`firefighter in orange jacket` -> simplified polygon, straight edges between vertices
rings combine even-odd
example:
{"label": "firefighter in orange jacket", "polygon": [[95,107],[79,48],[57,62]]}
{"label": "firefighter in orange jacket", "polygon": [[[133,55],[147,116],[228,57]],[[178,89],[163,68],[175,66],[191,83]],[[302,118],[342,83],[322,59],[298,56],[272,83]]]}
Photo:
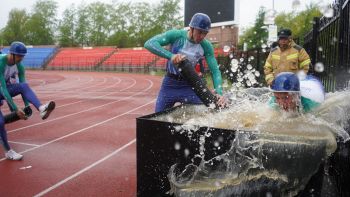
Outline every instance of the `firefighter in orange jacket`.
{"label": "firefighter in orange jacket", "polygon": [[295,43],[292,39],[292,33],[290,29],[283,29],[278,32],[278,46],[272,49],[271,50],[269,55],[264,66],[265,79],[268,85],[272,85],[271,84],[277,74],[283,72],[291,72],[296,73],[302,69],[307,75],[311,61],[309,56],[305,50],[300,46]]}

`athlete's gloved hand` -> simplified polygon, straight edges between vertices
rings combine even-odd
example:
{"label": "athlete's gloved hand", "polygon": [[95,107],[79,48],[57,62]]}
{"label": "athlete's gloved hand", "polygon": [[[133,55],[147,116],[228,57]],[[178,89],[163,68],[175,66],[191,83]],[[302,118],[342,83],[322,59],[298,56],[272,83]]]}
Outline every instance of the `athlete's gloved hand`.
{"label": "athlete's gloved hand", "polygon": [[19,108],[18,108],[16,112],[16,113],[20,119],[26,120],[27,118],[27,117],[23,110]]}

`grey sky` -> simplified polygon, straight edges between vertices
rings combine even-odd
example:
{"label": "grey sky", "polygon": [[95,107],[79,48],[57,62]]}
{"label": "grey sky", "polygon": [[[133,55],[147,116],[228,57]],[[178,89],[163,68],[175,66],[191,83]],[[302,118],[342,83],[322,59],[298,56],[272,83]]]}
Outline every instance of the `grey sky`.
{"label": "grey sky", "polygon": [[[274,2],[274,7],[277,12],[287,11],[286,12],[292,11],[292,2],[295,0],[239,0],[239,23],[240,27],[244,27],[251,26],[254,22],[256,16],[260,7],[263,6],[271,10]],[[0,9],[0,29],[6,26],[6,23],[8,19],[8,15],[11,9],[16,8],[25,9],[29,12],[31,11],[32,7],[37,0],[9,0],[7,1],[2,1]],[[302,5],[298,9],[303,9],[307,5],[313,2],[319,4],[323,4],[328,3],[333,1],[331,0],[299,0]],[[64,9],[68,8],[72,2],[71,0],[57,0],[59,7],[59,17]],[[135,2],[146,1],[154,3],[158,0],[117,0],[120,2],[124,2],[128,1]],[[111,3],[113,0],[98,0],[99,2]],[[87,3],[96,2],[96,0],[82,0]],[[75,2],[78,5],[83,1],[79,0]],[[182,1],[183,6],[183,0]]]}

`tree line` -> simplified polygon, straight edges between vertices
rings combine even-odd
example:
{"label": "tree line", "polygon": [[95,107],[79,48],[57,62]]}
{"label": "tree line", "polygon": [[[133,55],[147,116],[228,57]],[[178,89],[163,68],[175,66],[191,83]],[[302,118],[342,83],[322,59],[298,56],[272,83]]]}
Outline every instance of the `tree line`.
{"label": "tree line", "polygon": [[[320,7],[312,3],[307,5],[305,10],[298,12],[294,11],[290,12],[282,12],[277,14],[274,18],[274,22],[278,29],[284,28],[288,28],[292,30],[293,34],[293,38],[297,39],[299,44],[302,45],[304,40],[303,39],[307,32],[311,31],[313,24],[313,18],[322,16],[320,9]],[[243,49],[243,44],[246,43],[247,45],[247,50],[252,49],[270,47],[266,45],[268,37],[267,26],[264,22],[267,14],[267,10],[261,7],[255,21],[254,26],[247,29],[244,32],[240,37],[239,44],[239,49]]]}
{"label": "tree line", "polygon": [[143,46],[144,42],[152,36],[173,28],[179,28],[183,27],[183,16],[181,16],[180,0],[162,0],[158,3],[152,4],[146,2],[130,3],[122,3],[115,1],[108,3],[96,2],[88,4],[83,2],[78,5],[73,3],[63,11],[62,18],[58,20],[58,5],[56,1],[52,0],[38,0],[33,6],[31,13],[24,9],[17,9],[15,8],[10,11],[8,20],[6,26],[0,30],[0,40],[2,45],[9,45],[13,40],[18,40],[31,45],[58,45],[64,47],[91,46],[116,46],[121,48],[128,47]]}

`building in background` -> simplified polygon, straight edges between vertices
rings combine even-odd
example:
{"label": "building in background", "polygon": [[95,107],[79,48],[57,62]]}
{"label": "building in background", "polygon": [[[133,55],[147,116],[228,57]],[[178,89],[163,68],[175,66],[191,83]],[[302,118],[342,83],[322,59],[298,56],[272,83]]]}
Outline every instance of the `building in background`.
{"label": "building in background", "polygon": [[239,22],[238,18],[239,14],[239,0],[202,0],[198,1],[190,0],[185,0],[185,15],[184,26],[186,27],[189,25],[191,18],[194,14],[199,12],[207,14],[211,18],[212,26],[210,31],[207,36],[207,39],[211,41],[215,47],[222,48],[228,46],[232,49],[236,49],[238,42],[239,26]]}

